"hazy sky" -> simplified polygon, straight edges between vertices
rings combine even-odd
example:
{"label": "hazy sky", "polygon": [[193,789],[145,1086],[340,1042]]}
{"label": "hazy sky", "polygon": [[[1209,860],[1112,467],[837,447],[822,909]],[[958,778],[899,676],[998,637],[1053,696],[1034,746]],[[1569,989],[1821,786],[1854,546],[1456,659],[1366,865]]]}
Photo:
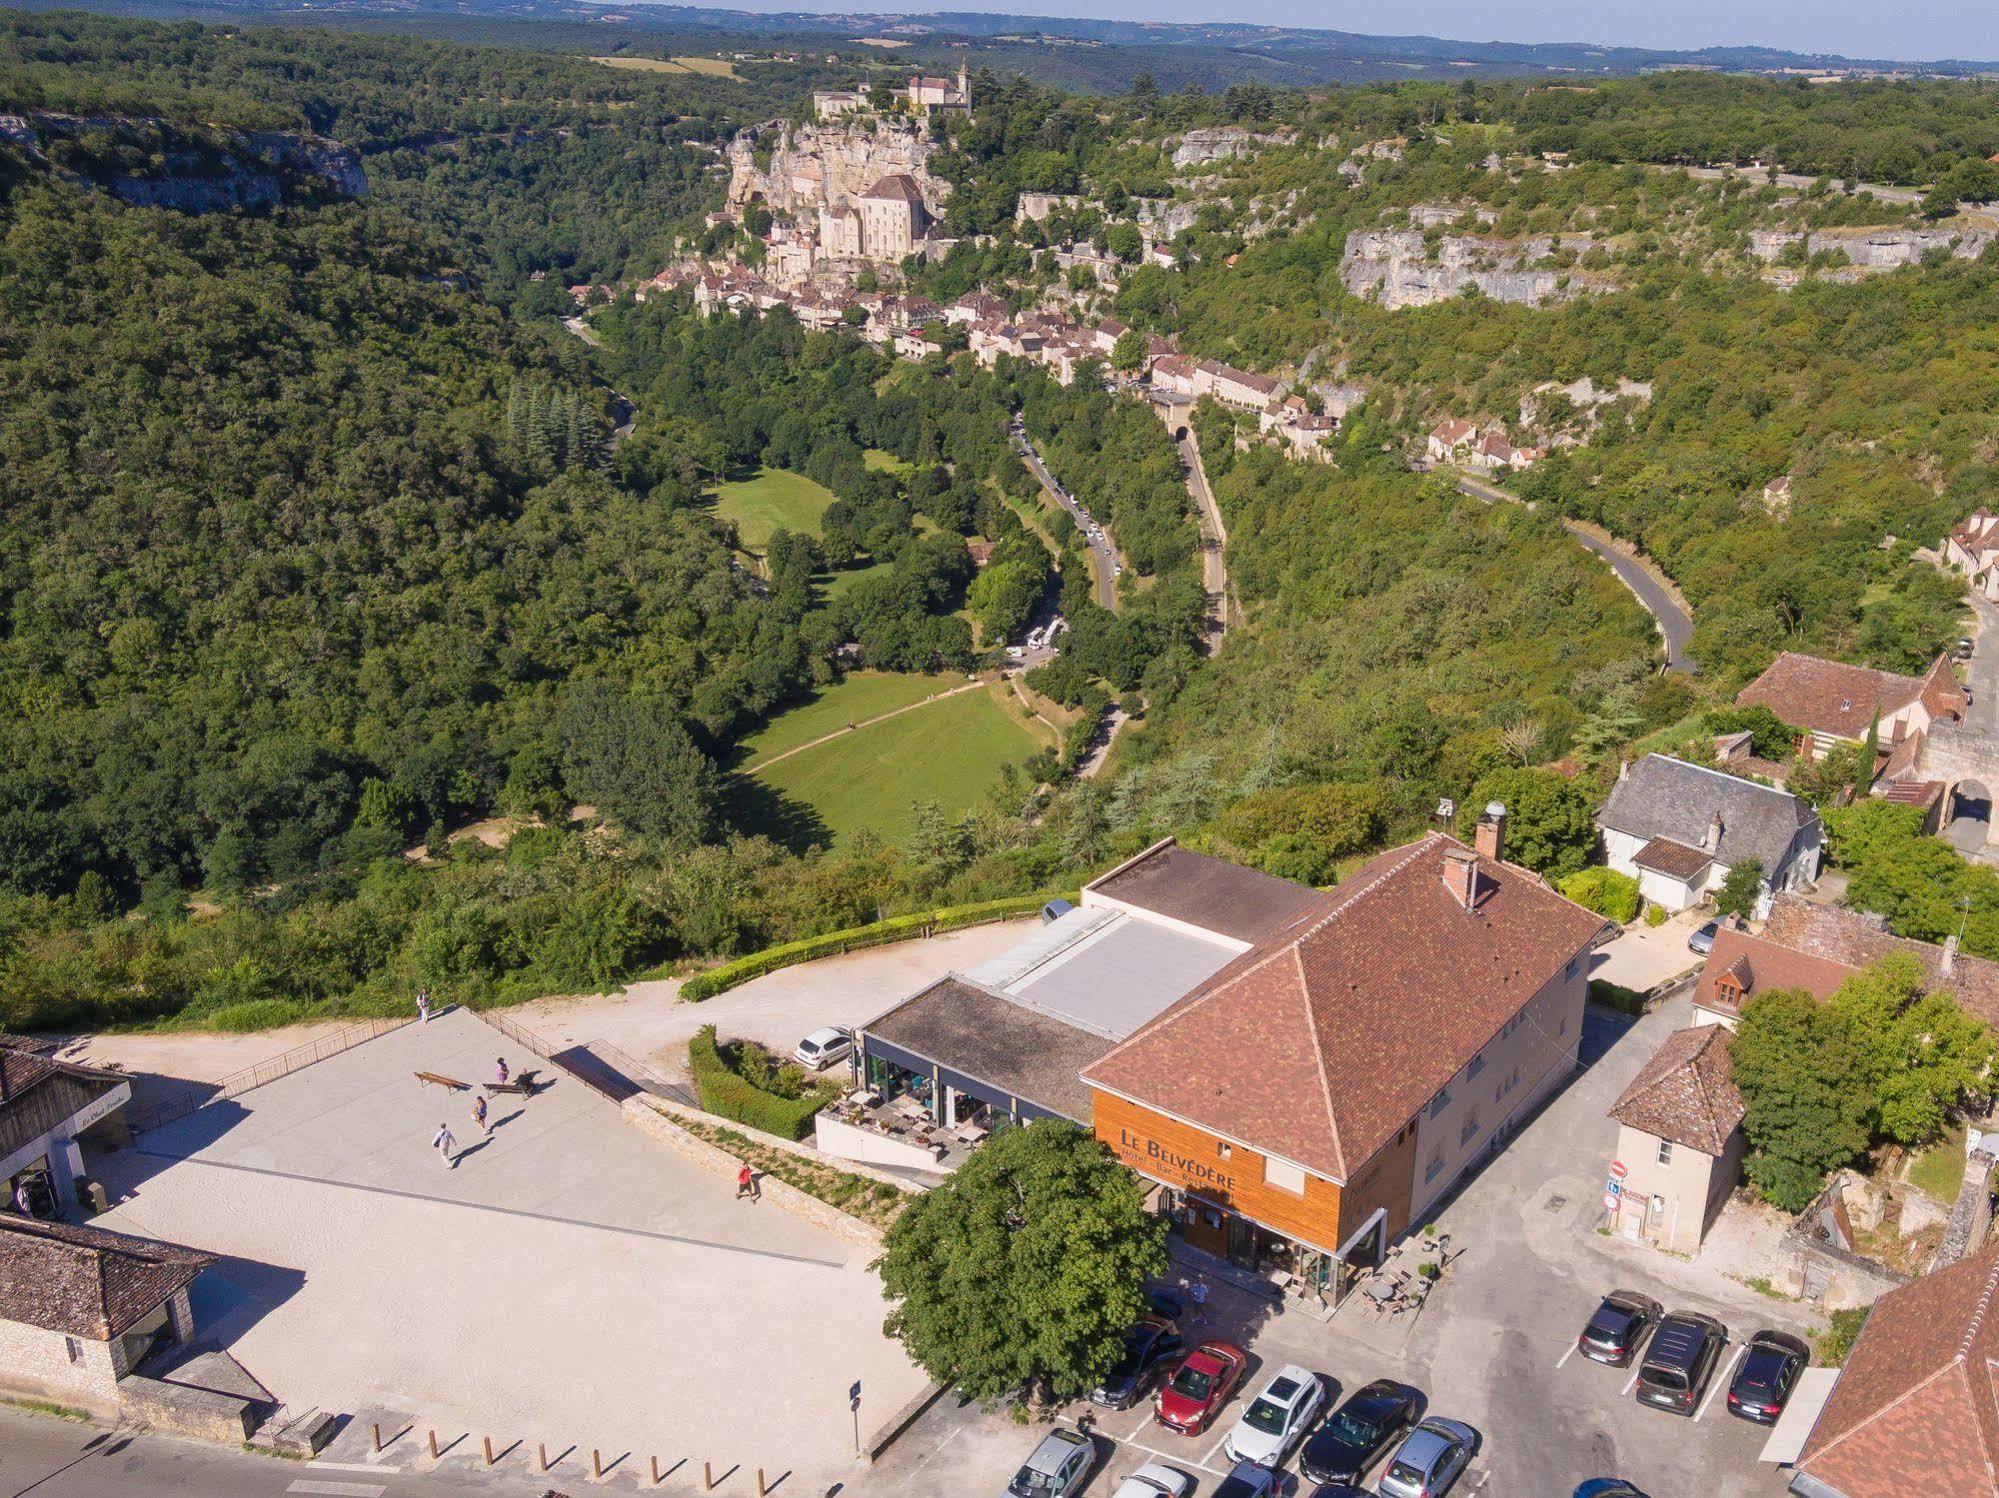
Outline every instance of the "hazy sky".
{"label": "hazy sky", "polygon": [[1399,0],[1393,5],[1297,0],[1266,0],[1254,6],[1222,0],[817,0],[704,0],[710,4],[761,11],[812,10],[849,12],[961,10],[1133,20],[1230,21],[1322,28],[1374,34],[1420,34],[1475,41],[1582,41],[1679,49],[1744,43],[1865,57],[1999,60],[1999,0],[1521,0],[1507,8],[1482,0]]}

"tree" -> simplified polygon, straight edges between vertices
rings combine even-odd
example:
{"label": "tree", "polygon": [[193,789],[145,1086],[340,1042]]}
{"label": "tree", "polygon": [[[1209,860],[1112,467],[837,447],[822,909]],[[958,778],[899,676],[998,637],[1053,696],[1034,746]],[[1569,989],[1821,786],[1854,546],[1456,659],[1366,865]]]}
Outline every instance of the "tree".
{"label": "tree", "polygon": [[1143,239],[1136,225],[1126,222],[1111,224],[1105,233],[1105,246],[1110,256],[1125,264],[1134,264],[1140,259],[1144,248]]}
{"label": "tree", "polygon": [[1784,1211],[1798,1212],[1816,1195],[1829,1171],[1855,1160],[1869,1146],[1868,1101],[1860,1094],[1858,1062],[1843,1019],[1830,1015],[1807,991],[1774,990],[1750,999],[1730,1045],[1733,1076],[1746,1104],[1743,1128],[1752,1150],[1744,1165],[1751,1181],[1767,1199]]}
{"label": "tree", "polygon": [[1993,1055],[1992,1037],[1985,1024],[1964,1012],[1945,988],[1928,989],[1928,974],[1914,957],[1899,952],[1846,981],[1825,1003],[1829,1015],[1844,1023],[1858,1059],[1858,1080],[1869,1107],[1868,1124],[1875,1137],[1910,1146],[1927,1143],[1941,1132],[1951,1110],[1968,1093],[1981,1087]]}
{"label": "tree", "polygon": [[1039,1383],[1056,1398],[1074,1398],[1096,1384],[1117,1361],[1126,1329],[1146,1308],[1144,1281],[1167,1265],[1165,1221],[1145,1211],[1142,1183],[1089,1134],[1062,1120],[1046,1119],[995,1134],[940,1187],[915,1199],[888,1231],[884,1252],[875,1264],[893,1306],[884,1327],[935,1380],[956,1382],[966,1396],[991,1401]]}
{"label": "tree", "polygon": [[1143,364],[1146,353],[1146,342],[1144,336],[1136,329],[1127,328],[1116,340],[1109,360],[1115,370],[1129,374],[1136,373]]}
{"label": "tree", "polygon": [[1764,871],[1760,859],[1743,859],[1731,867],[1720,890],[1716,894],[1715,903],[1717,911],[1724,916],[1731,915],[1746,919],[1753,917],[1761,891]]}
{"label": "tree", "polygon": [[1532,768],[1502,770],[1481,778],[1459,812],[1459,835],[1468,841],[1487,803],[1502,803],[1507,811],[1503,850],[1508,860],[1554,878],[1585,868],[1595,850],[1597,834],[1591,801],[1582,789],[1554,771]]}
{"label": "tree", "polygon": [[684,726],[666,708],[619,695],[604,683],[591,681],[570,689],[560,715],[564,787],[575,797],[594,804],[624,829],[686,845],[706,841],[713,835],[719,819],[719,788],[714,763],[703,755]]}

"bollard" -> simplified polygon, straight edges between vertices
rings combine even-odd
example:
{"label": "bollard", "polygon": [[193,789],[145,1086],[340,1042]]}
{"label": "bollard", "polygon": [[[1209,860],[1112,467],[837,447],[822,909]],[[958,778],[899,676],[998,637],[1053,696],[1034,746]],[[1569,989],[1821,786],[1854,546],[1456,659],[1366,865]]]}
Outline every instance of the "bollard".
{"label": "bollard", "polygon": [[544,1474],[550,1469],[546,1453],[545,1443],[538,1443],[539,1470]]}
{"label": "bollard", "polygon": [[491,1436],[482,1437],[486,1467],[494,1466],[495,1459]]}
{"label": "bollard", "polygon": [[371,1425],[374,1452],[379,1455],[383,1449],[381,1439],[379,1423],[374,1421]]}
{"label": "bollard", "polygon": [[662,1481],[662,1477],[656,1455],[649,1457],[649,1462],[651,1477],[651,1483],[656,1486]]}
{"label": "bollard", "polygon": [[592,1448],[592,1474],[593,1480],[601,1481],[603,1475],[602,1470],[600,1453],[597,1448]]}
{"label": "bollard", "polygon": [[429,1429],[427,1435],[430,1455],[433,1460],[438,1460],[439,1452],[434,1429]]}
{"label": "bollard", "polygon": [[713,1490],[714,1482],[711,1463],[705,1460],[703,1466],[704,1478],[703,1491]]}
{"label": "bollard", "polygon": [[767,1492],[764,1475],[764,1470],[760,1467],[756,1468],[758,1498],[766,1498]]}

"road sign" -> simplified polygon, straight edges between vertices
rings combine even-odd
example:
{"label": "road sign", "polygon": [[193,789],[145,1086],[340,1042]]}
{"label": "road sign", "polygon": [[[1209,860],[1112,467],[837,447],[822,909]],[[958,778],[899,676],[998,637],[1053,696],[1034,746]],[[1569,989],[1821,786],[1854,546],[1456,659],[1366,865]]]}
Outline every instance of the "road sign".
{"label": "road sign", "polygon": [[857,1409],[861,1400],[862,1390],[862,1382],[856,1379],[849,1391],[849,1400]]}
{"label": "road sign", "polygon": [[1606,1182],[1606,1195],[1613,1197],[1621,1196],[1622,1186],[1618,1181],[1613,1179]]}
{"label": "road sign", "polygon": [[1628,1175],[1628,1167],[1624,1162],[1614,1160],[1609,1167],[1609,1174],[1614,1180],[1623,1181]]}
{"label": "road sign", "polygon": [[1619,1209],[1621,1202],[1620,1196],[1616,1194],[1606,1193],[1602,1199],[1606,1210],[1614,1212]]}

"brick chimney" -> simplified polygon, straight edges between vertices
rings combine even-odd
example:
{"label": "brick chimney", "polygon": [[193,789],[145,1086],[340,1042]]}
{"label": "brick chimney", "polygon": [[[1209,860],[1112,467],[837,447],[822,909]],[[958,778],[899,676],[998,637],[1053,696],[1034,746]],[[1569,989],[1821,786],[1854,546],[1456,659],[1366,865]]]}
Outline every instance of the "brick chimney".
{"label": "brick chimney", "polygon": [[1442,880],[1452,896],[1468,912],[1475,908],[1478,891],[1478,869],[1476,856],[1472,852],[1458,848],[1451,848],[1445,852],[1442,870]]}
{"label": "brick chimney", "polygon": [[1504,857],[1504,840],[1507,811],[1503,803],[1495,801],[1486,805],[1475,826],[1474,845],[1478,855],[1495,862],[1502,861]]}
{"label": "brick chimney", "polygon": [[1717,851],[1725,831],[1725,824],[1722,816],[1718,810],[1714,815],[1707,830],[1703,844],[1704,850],[1712,852]]}

